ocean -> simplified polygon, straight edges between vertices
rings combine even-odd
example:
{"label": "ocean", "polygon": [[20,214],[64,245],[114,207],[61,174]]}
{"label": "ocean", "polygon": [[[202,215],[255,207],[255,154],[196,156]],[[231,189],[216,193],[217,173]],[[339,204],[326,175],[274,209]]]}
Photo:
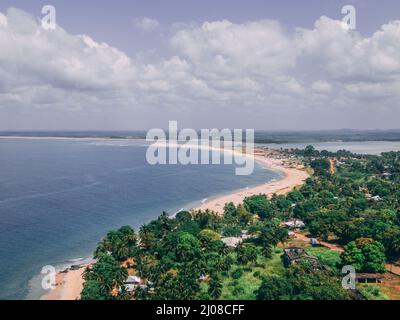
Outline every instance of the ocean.
{"label": "ocean", "polygon": [[0,139],[0,299],[37,299],[44,293],[40,286],[40,271],[44,265],[53,265],[59,269],[81,262],[90,257],[98,242],[107,231],[128,224],[136,229],[160,215],[164,211],[172,214],[182,209],[188,209],[205,199],[279,178],[279,174],[257,165],[253,174],[249,176],[236,176],[234,165],[177,165],[151,166],[146,162],[145,155],[148,145],[145,141],[86,139]]}

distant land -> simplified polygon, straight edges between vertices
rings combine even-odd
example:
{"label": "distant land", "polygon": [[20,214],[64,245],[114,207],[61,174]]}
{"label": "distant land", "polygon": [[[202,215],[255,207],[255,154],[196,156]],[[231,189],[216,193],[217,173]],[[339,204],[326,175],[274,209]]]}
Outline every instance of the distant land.
{"label": "distant land", "polygon": [[[366,130],[344,129],[338,130],[292,131],[273,131],[255,130],[255,143],[275,143],[279,144],[283,143],[320,142],[331,142],[336,141],[351,142],[374,141],[400,141],[400,129],[386,130]],[[146,131],[139,131],[0,131],[0,137],[8,137],[12,136],[25,137],[48,137],[87,138],[129,139],[145,139],[146,135]]]}

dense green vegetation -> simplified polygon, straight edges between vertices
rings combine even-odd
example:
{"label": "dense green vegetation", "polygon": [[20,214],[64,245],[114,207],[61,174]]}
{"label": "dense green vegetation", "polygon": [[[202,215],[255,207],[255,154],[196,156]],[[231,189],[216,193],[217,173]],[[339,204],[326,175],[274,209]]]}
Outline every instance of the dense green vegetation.
{"label": "dense green vegetation", "polygon": [[[297,152],[307,157],[309,163],[315,170],[314,176],[306,181],[305,185],[300,189],[300,193],[304,196],[303,200],[298,202],[293,211],[293,216],[304,219],[307,224],[312,235],[325,240],[333,239],[344,245],[361,238],[370,238],[383,245],[387,257],[394,259],[400,257],[400,152],[385,153],[381,156],[358,156],[352,155],[336,156],[339,162],[337,166],[338,173],[330,175],[323,152],[321,152],[308,148],[306,150]],[[342,154],[346,152],[338,152]]]}
{"label": "dense green vegetation", "polygon": [[260,287],[257,292],[257,299],[262,300],[345,300],[350,299],[350,295],[348,291],[343,290],[340,284],[336,279],[325,272],[319,271],[310,271],[307,265],[300,264],[288,268],[282,277],[277,277],[269,275],[264,278]]}
{"label": "dense green vegetation", "polygon": [[[333,154],[308,147],[304,150],[291,151],[314,170],[314,175],[308,179],[302,187],[285,195],[274,195],[269,199],[263,195],[257,195],[246,199],[242,205],[236,206],[231,203],[225,204],[223,216],[219,216],[210,211],[179,212],[173,219],[164,213],[157,219],[141,227],[137,234],[128,226],[109,232],[99,245],[95,253],[96,263],[85,272],[85,284],[81,299],[295,299],[351,299],[361,296],[365,298],[379,297],[380,293],[371,289],[364,289],[359,295],[341,288],[341,265],[353,265],[357,272],[385,272],[384,263],[389,259],[398,259],[400,255],[400,153],[387,153],[380,156],[359,156],[343,151]],[[344,246],[344,251],[341,255],[337,252],[322,247],[308,248],[308,253],[318,258],[321,266],[317,270],[306,262],[284,268],[282,261],[282,243],[289,241],[288,230],[281,226],[281,222],[291,218],[303,219],[311,236],[326,241],[332,241]],[[132,292],[127,292],[123,283],[129,273],[141,277],[142,285]],[[222,241],[224,237],[240,237],[240,244],[229,247]],[[328,157],[336,159],[336,173],[331,175]]]}
{"label": "dense green vegetation", "polygon": [[356,241],[353,241],[346,245],[344,253],[342,255],[342,260],[344,264],[353,266],[357,272],[376,273],[381,273],[385,272],[384,262],[385,262],[384,248],[382,244],[369,238],[361,238]]}
{"label": "dense green vegetation", "polygon": [[379,287],[371,285],[367,285],[363,286],[360,286],[359,291],[360,293],[365,299],[370,300],[389,300],[389,299],[386,295],[382,293]]}

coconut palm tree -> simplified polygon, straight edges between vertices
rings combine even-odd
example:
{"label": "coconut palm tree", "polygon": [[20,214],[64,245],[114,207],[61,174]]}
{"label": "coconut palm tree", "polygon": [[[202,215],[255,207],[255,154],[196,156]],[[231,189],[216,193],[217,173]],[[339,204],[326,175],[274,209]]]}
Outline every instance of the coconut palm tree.
{"label": "coconut palm tree", "polygon": [[213,276],[212,276],[210,281],[209,284],[208,293],[212,299],[218,300],[222,293],[222,283],[219,277],[215,275]]}

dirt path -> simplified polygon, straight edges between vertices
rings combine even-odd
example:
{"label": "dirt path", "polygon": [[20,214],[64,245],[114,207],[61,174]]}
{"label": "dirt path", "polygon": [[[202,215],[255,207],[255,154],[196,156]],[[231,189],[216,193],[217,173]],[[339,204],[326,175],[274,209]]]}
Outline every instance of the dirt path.
{"label": "dirt path", "polygon": [[[322,245],[329,248],[334,251],[338,252],[342,252],[344,251],[342,247],[338,245],[333,244],[322,241],[318,241],[320,245]],[[304,235],[299,233],[295,233],[295,239],[299,240],[303,242],[310,243],[310,238]]]}
{"label": "dirt path", "polygon": [[388,271],[397,275],[400,275],[400,266],[393,264],[387,263],[386,266],[386,268]]}
{"label": "dirt path", "polygon": [[330,172],[332,175],[335,174],[336,170],[334,163],[334,160],[333,159],[329,159],[330,165]]}
{"label": "dirt path", "polygon": [[385,274],[384,279],[381,286],[380,286],[384,294],[386,294],[390,299],[395,300],[400,300],[400,280],[399,276],[392,274],[388,272],[388,273]]}

